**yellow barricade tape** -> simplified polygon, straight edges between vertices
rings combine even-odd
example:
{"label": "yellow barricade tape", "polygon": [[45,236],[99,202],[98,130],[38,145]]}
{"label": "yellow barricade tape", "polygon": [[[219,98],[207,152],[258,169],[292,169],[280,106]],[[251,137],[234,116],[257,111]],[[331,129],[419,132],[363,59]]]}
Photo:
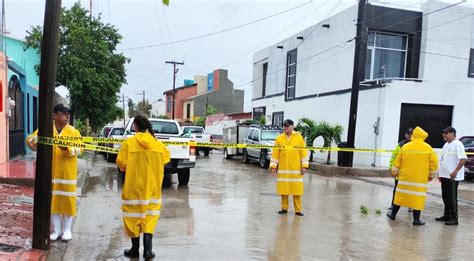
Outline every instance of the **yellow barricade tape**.
{"label": "yellow barricade tape", "polygon": [[[170,141],[162,140],[163,144],[170,146],[188,146],[214,148],[227,148],[250,149],[248,148],[257,149],[292,149],[301,150],[324,151],[358,152],[367,153],[391,153],[394,151],[390,149],[379,149],[357,148],[322,147],[308,147],[286,146],[259,145],[253,144],[244,144],[222,143],[199,142],[189,141],[191,142],[179,141]],[[42,144],[64,146],[69,146],[60,144],[68,144],[88,150],[112,153],[118,153],[118,149],[90,144],[91,143],[109,143],[113,144],[122,143],[124,139],[112,138],[88,137],[79,137],[57,136],[54,138],[50,138],[42,137]],[[425,154],[430,152],[414,151],[407,151],[407,153],[420,153]],[[467,155],[474,155],[474,152],[468,152]]]}
{"label": "yellow barricade tape", "polygon": [[94,151],[111,153],[114,154],[118,154],[119,150],[114,148],[107,147],[84,143],[80,141],[66,141],[62,139],[51,138],[47,137],[38,137],[38,139],[37,143],[40,144],[56,146],[81,148],[81,149]]}

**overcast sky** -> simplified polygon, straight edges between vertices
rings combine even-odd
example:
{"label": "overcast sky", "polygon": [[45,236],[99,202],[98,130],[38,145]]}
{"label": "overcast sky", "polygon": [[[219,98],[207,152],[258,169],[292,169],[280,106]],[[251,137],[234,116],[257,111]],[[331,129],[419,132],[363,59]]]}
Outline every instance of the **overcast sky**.
{"label": "overcast sky", "polygon": [[[131,63],[126,65],[128,84],[122,87],[122,92],[136,101],[141,99],[141,92],[145,90],[147,99],[151,101],[161,98],[163,91],[172,88],[172,66],[164,64],[166,60],[184,61],[185,65],[181,67],[177,77],[177,86],[181,86],[184,79],[193,79],[193,75],[206,75],[217,68],[228,69],[230,78],[238,88],[246,91],[245,110],[250,111],[251,86],[248,82],[252,80],[252,56],[254,52],[300,31],[331,15],[356,4],[355,0],[272,1],[268,0],[222,0],[194,1],[170,0],[170,7],[163,6],[160,0],[93,0],[93,16],[101,14],[104,21],[117,27],[124,39],[118,49],[131,59]],[[43,23],[45,0],[6,0],[6,27],[11,30],[11,35],[17,38],[24,38],[29,25],[38,25]],[[222,30],[243,24],[278,13],[300,5],[304,5],[293,10],[241,28],[201,39],[159,47],[131,50],[124,49],[177,41]],[[393,5],[412,6],[425,1],[413,0],[393,0],[388,2]],[[63,6],[68,7],[79,1],[63,0]],[[90,0],[82,0],[81,3],[88,8]],[[468,4],[472,6],[474,0],[468,0]],[[447,0],[442,2],[459,2]]]}

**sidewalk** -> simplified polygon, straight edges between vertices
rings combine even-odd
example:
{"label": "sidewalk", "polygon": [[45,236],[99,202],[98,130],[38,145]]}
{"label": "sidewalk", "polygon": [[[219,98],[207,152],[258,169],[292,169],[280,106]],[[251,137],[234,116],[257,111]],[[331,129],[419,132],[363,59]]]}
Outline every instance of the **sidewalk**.
{"label": "sidewalk", "polygon": [[337,176],[345,176],[368,177],[391,177],[391,173],[387,168],[356,165],[351,168],[349,167],[342,167],[335,165],[327,165],[314,162],[311,162],[309,168],[313,170],[317,171],[324,175]]}
{"label": "sidewalk", "polygon": [[[46,260],[50,251],[40,251],[31,249],[32,239],[33,213],[34,186],[35,168],[35,156],[25,156],[0,164],[0,260]],[[90,159],[78,159],[78,203],[79,203],[87,183],[88,171],[88,166],[90,166]]]}

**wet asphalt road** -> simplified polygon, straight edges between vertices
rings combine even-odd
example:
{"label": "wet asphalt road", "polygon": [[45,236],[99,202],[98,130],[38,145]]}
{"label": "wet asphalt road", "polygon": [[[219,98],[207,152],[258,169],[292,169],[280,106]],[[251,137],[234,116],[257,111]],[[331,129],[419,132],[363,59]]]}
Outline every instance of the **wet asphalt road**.
{"label": "wet asphalt road", "polygon": [[[275,181],[266,170],[262,170],[255,165],[245,165],[238,159],[226,161],[218,151],[208,157],[199,157],[197,167],[191,171],[191,180],[188,187],[180,187],[174,184],[172,188],[164,189],[162,215],[154,235],[154,249],[157,260],[360,260],[416,260],[451,259],[474,260],[474,205],[460,204],[460,226],[448,227],[441,223],[434,222],[434,218],[442,214],[442,199],[429,194],[426,209],[421,216],[428,223],[423,227],[412,227],[412,215],[402,208],[395,222],[388,220],[385,216],[391,198],[392,188],[349,178],[331,177],[309,174],[305,176],[305,195],[303,199],[304,217],[296,217],[291,209],[289,215],[277,215],[281,201],[275,193]],[[87,194],[82,199],[73,230],[74,239],[67,244],[55,243],[49,260],[127,260],[123,255],[123,250],[129,247],[130,241],[123,232],[121,216],[120,195],[115,165],[98,158],[93,165]],[[369,214],[365,215],[360,212],[360,205],[369,207]],[[375,214],[376,209],[382,210],[382,215]],[[177,178],[174,174],[173,180],[177,184]]]}

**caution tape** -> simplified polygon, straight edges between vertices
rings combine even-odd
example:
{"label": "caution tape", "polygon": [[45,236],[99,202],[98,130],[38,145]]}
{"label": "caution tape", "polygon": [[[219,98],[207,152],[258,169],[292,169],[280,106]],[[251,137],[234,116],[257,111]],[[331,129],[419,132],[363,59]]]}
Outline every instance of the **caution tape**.
{"label": "caution tape", "polygon": [[95,145],[81,142],[82,141],[72,141],[74,140],[66,141],[62,139],[61,139],[46,137],[38,137],[38,139],[37,143],[39,144],[56,146],[61,147],[70,147],[79,148],[84,150],[88,150],[100,152],[105,152],[114,154],[118,154],[119,150],[118,149],[102,146]]}
{"label": "caution tape", "polygon": [[[323,151],[348,152],[375,153],[391,153],[395,150],[387,149],[352,148],[326,147],[309,147],[287,146],[264,145],[252,144],[217,143],[188,141],[170,141],[162,140],[161,142],[168,146],[187,146],[198,147],[215,148],[226,149],[230,148],[245,149],[265,149],[272,150],[279,149],[286,150],[290,149],[299,150]],[[114,148],[90,144],[91,143],[106,143],[113,144],[122,143],[125,139],[115,138],[85,137],[56,136],[55,138],[40,137],[43,143],[41,144],[63,146],[69,146],[66,144],[71,144],[72,146],[95,151],[113,153],[117,154],[119,150]],[[407,153],[414,153],[429,154],[429,152],[423,151],[404,151]],[[474,155],[474,152],[467,152],[466,155]]]}

